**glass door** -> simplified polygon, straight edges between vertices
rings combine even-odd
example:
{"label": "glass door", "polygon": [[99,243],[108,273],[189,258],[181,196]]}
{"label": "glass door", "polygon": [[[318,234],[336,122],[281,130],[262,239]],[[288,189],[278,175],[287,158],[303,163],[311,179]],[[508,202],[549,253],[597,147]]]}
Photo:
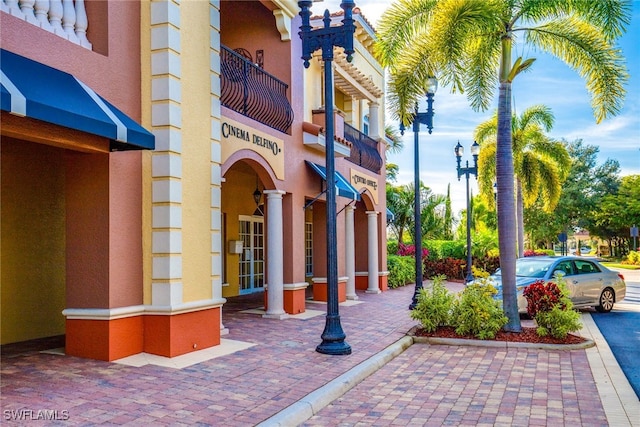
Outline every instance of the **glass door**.
{"label": "glass door", "polygon": [[264,229],[263,218],[244,216],[240,216],[239,221],[239,236],[243,243],[243,251],[240,256],[239,269],[239,280],[240,294],[246,294],[260,291],[264,289]]}

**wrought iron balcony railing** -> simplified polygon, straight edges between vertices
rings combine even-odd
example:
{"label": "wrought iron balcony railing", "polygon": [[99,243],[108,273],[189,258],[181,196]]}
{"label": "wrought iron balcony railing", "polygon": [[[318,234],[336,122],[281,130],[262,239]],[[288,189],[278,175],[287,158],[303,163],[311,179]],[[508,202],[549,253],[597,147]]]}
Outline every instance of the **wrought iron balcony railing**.
{"label": "wrought iron balcony railing", "polygon": [[281,132],[287,133],[292,123],[294,115],[287,94],[288,85],[271,75],[229,48],[221,45],[221,101],[222,105]]}
{"label": "wrought iron balcony railing", "polygon": [[344,125],[344,138],[351,143],[351,152],[347,160],[377,174],[379,174],[383,164],[382,159],[378,150],[378,142],[346,123]]}

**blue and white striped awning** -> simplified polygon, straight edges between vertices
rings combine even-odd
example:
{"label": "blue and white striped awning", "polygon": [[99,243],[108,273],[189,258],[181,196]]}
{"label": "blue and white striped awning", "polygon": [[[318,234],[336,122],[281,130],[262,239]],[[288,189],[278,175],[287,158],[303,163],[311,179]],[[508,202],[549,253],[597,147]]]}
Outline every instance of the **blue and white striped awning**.
{"label": "blue and white striped awning", "polygon": [[[335,179],[337,194],[342,197],[357,201],[361,198],[359,193],[339,172],[335,171]],[[327,176],[325,167],[312,162],[306,160],[305,162],[325,181]]]}
{"label": "blue and white striped awning", "polygon": [[0,48],[1,109],[16,115],[27,117],[108,138],[113,141],[111,145],[113,150],[141,149],[155,149],[155,136],[71,74],[59,70]]}

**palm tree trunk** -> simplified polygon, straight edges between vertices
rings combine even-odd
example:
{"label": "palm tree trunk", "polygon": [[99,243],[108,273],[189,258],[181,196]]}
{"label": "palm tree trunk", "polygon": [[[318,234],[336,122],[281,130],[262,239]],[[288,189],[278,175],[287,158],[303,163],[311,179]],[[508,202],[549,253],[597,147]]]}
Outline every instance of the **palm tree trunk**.
{"label": "palm tree trunk", "polygon": [[521,327],[517,303],[517,295],[515,279],[516,244],[516,225],[515,221],[516,215],[514,191],[514,174],[511,119],[511,83],[501,79],[498,104],[498,128],[496,150],[497,211],[498,215],[498,230],[500,257],[500,266],[502,274],[503,309],[508,322],[503,329],[513,332],[521,332]]}
{"label": "palm tree trunk", "polygon": [[523,257],[524,251],[524,219],[523,214],[524,210],[524,206],[522,190],[522,185],[520,179],[516,177],[517,193],[517,215],[518,237],[517,236],[518,247],[517,258]]}

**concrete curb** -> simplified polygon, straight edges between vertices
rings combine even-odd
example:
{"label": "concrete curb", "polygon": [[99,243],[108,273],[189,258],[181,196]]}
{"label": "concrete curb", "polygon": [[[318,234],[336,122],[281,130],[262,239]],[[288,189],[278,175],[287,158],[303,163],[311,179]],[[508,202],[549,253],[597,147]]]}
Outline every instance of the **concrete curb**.
{"label": "concrete curb", "polygon": [[291,426],[298,425],[309,419],[323,408],[343,395],[412,345],[414,341],[411,336],[405,336],[383,350],[331,381],[302,398],[298,401],[257,425],[261,427],[284,426]]}

